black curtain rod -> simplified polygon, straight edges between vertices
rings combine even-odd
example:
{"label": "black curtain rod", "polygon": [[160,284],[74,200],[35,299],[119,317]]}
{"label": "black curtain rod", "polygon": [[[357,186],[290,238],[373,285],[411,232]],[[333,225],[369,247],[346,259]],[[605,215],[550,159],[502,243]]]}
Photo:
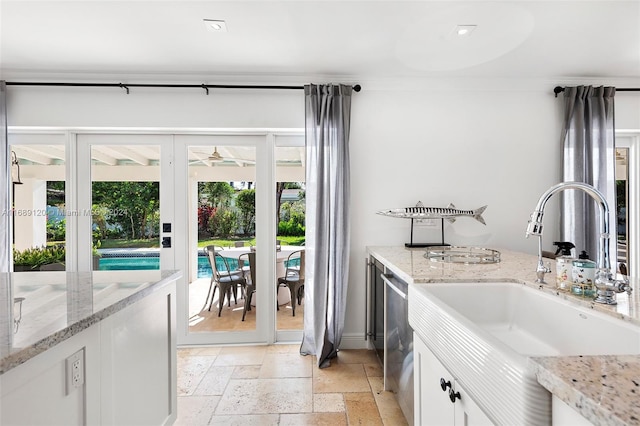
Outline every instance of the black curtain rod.
{"label": "black curtain rod", "polygon": [[[615,88],[616,91],[624,92],[627,91],[629,92],[634,91],[640,91],[640,88]],[[564,92],[565,88],[560,86],[556,86],[554,89],[555,98],[556,97],[557,97],[559,93],[560,93]]]}
{"label": "black curtain rod", "polygon": [[[167,88],[200,88],[205,90],[207,95],[209,94],[209,88],[216,88],[245,89],[293,89],[297,90],[304,89],[304,86],[270,85],[231,85],[209,84],[144,84],[108,83],[79,83],[45,82],[6,82],[6,86],[47,86],[70,87],[117,87],[125,89],[128,95],[130,87],[144,87]],[[361,85],[357,84],[352,87],[355,92],[361,91]]]}

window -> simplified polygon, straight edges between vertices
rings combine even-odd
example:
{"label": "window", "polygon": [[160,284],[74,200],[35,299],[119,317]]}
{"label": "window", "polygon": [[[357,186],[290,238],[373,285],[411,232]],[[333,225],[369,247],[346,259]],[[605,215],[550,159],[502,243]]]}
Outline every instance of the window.
{"label": "window", "polygon": [[618,255],[618,272],[632,276],[637,276],[640,259],[639,255],[640,241],[639,231],[640,219],[640,213],[636,207],[640,201],[638,193],[640,181],[640,161],[639,157],[640,147],[640,132],[630,133],[616,133],[616,195],[617,199],[615,208],[617,220],[614,234],[617,239]]}

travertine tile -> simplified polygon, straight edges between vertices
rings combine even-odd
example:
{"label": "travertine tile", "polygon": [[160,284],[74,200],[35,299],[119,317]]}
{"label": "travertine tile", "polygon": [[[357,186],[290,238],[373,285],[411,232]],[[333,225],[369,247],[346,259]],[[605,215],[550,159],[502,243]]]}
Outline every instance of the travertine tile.
{"label": "travertine tile", "polygon": [[223,366],[219,367],[215,366],[211,366],[196,388],[193,394],[196,395],[222,395],[231,377],[234,370],[234,366]]}
{"label": "travertine tile", "polygon": [[209,425],[239,426],[243,426],[262,425],[266,426],[274,425],[278,425],[279,419],[279,414],[257,414],[253,415],[214,415],[211,419]]}
{"label": "travertine tile", "polygon": [[278,354],[266,354],[264,358],[259,377],[262,378],[275,378],[298,377],[312,377],[312,371],[311,358],[295,353],[280,353]]}
{"label": "travertine tile", "polygon": [[346,408],[347,418],[349,425],[378,425],[382,426],[383,424],[380,416],[372,392],[365,392],[363,393],[347,393],[344,395]]}
{"label": "travertine tile", "polygon": [[230,365],[234,366],[243,365],[257,365],[262,364],[266,351],[266,346],[240,346],[236,347],[223,347],[213,363],[217,366]]}
{"label": "travertine tile", "polygon": [[250,414],[273,413],[303,413],[312,412],[312,384],[310,378],[284,378],[280,379],[231,379],[216,409],[216,414]]}
{"label": "travertine tile", "polygon": [[299,354],[300,350],[300,344],[276,344],[267,346],[266,352],[267,354],[278,353],[294,353]]}
{"label": "travertine tile", "polygon": [[177,425],[199,426],[208,424],[231,425],[342,425],[352,424],[397,426],[407,424],[392,393],[382,391],[382,370],[373,351],[342,350],[329,368],[318,369],[316,356],[300,356],[298,344],[265,346],[208,347],[180,349],[178,356],[178,377],[179,401]]}
{"label": "travertine tile", "polygon": [[349,364],[333,363],[330,367],[320,369],[316,367],[313,368],[313,393],[357,392],[370,392],[370,387],[362,364]]}
{"label": "travertine tile", "polygon": [[[338,362],[343,363],[353,363],[368,364],[379,363],[376,353],[377,352],[373,350],[359,349],[350,349],[346,350],[338,350]],[[332,362],[335,362],[335,358]]]}
{"label": "travertine tile", "polygon": [[381,364],[376,362],[377,363],[368,364],[364,364],[364,367],[367,377],[383,377],[383,368]]}
{"label": "travertine tile", "polygon": [[[256,306],[246,313],[245,321],[241,321],[244,301],[238,293],[238,304],[236,305],[232,297],[231,308],[227,306],[226,300],[220,317],[217,316],[217,301],[219,293],[217,291],[211,311],[203,307],[210,284],[209,279],[200,278],[192,282],[189,286],[189,332],[227,331],[247,331],[256,329]],[[276,312],[277,330],[303,330],[304,301],[301,306],[296,306],[296,316],[292,317],[292,311],[289,303],[280,306],[280,310]],[[281,291],[288,292],[284,287]]]}
{"label": "travertine tile", "polygon": [[192,351],[193,349],[195,355],[204,356],[218,356],[222,348],[220,347],[216,347],[202,346],[204,347],[192,348]]}
{"label": "travertine tile", "polygon": [[214,357],[200,356],[192,356],[188,357],[180,357],[177,361],[177,368],[180,373],[177,380],[177,395],[188,395],[192,394],[211,366],[215,358]]}
{"label": "travertine tile", "polygon": [[188,347],[186,348],[179,348],[177,351],[177,355],[178,359],[183,358],[187,358],[196,355],[197,353],[201,348],[193,347]]}
{"label": "travertine tile", "polygon": [[319,394],[313,394],[313,411],[317,413],[322,412],[345,412],[345,406],[343,394],[339,393],[323,393]]}
{"label": "travertine tile", "polygon": [[333,426],[348,425],[345,413],[309,413],[307,414],[281,414],[279,425],[285,425],[298,426],[302,425],[309,426]]}
{"label": "travertine tile", "polygon": [[174,425],[177,426],[201,426],[208,425],[217,404],[220,398],[219,396],[179,396],[177,403],[177,419]]}
{"label": "travertine tile", "polygon": [[383,377],[369,377],[369,381],[372,389],[375,402],[384,425],[389,426],[398,426],[409,425],[399,405],[395,394],[391,391],[385,391]]}
{"label": "travertine tile", "polygon": [[[234,379],[258,379],[261,368],[261,365],[248,365],[246,366],[236,366],[233,371],[231,378]],[[233,368],[231,365],[229,368]]]}

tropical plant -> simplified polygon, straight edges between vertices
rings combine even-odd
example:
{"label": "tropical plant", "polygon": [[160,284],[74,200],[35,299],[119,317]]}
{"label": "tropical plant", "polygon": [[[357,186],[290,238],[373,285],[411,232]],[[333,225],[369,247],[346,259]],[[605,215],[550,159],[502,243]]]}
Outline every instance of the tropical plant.
{"label": "tropical plant", "polygon": [[231,205],[231,202],[235,194],[235,191],[231,185],[227,182],[201,182],[199,185],[199,193],[206,201],[206,203],[214,207],[227,207]]}
{"label": "tropical plant", "polygon": [[243,231],[244,235],[249,236],[254,234],[255,228],[255,189],[246,189],[239,192],[236,197],[236,206],[239,211],[239,221]]}
{"label": "tropical plant", "polygon": [[303,224],[297,223],[293,218],[288,221],[280,221],[278,228],[278,236],[305,236],[305,228]]}
{"label": "tropical plant", "polygon": [[[41,266],[49,264],[58,263],[64,264],[66,257],[66,247],[62,244],[57,245],[43,246],[28,248],[24,250],[13,250],[13,260],[14,266],[28,267],[32,270],[38,270]],[[101,246],[99,241],[98,243],[93,245],[92,252],[94,258],[98,258],[101,256],[97,249]]]}
{"label": "tropical plant", "polygon": [[66,219],[62,219],[60,220],[53,220],[47,221],[46,227],[47,233],[47,241],[64,241],[66,237],[65,238],[66,232]]}
{"label": "tropical plant", "polygon": [[93,228],[94,240],[107,239],[107,232],[108,228],[107,223],[107,217],[109,213],[109,209],[103,205],[92,204],[92,214]]}
{"label": "tropical plant", "polygon": [[223,238],[227,238],[234,234],[237,228],[237,214],[231,209],[222,207],[224,208],[218,208],[209,220],[209,228],[213,236],[218,236]]}
{"label": "tropical plant", "polygon": [[39,269],[39,267],[46,264],[59,263],[64,263],[66,252],[64,245],[58,245],[54,246],[48,246],[34,247],[23,250],[13,250],[13,260],[15,266],[27,266],[35,270]]}
{"label": "tropical plant", "polygon": [[[282,199],[282,195],[285,189],[300,189],[299,194],[300,198],[304,198],[305,192],[302,188],[302,183],[298,182],[276,182],[276,212],[277,226],[279,230],[279,225],[280,221],[284,219],[281,218],[281,210],[286,203],[283,204]],[[303,204],[304,207],[304,201]]]}
{"label": "tropical plant", "polygon": [[208,222],[211,217],[215,212],[215,207],[205,204],[203,204],[198,207],[198,213],[197,211],[198,219],[198,227],[199,231],[208,231]]}
{"label": "tropical plant", "polygon": [[159,209],[159,182],[131,182],[92,182],[92,193],[95,204],[108,208],[106,216],[107,223],[119,225],[127,238],[150,238],[154,236],[155,230],[159,228],[159,217],[155,214]]}

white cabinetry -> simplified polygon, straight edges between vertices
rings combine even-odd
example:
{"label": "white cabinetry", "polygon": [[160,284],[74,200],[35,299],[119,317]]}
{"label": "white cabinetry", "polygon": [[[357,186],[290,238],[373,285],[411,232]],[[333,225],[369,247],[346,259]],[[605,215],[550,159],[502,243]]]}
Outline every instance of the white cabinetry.
{"label": "white cabinetry", "polygon": [[[8,426],[27,425],[31,426],[44,425],[171,425],[177,416],[175,316],[175,280],[136,302],[109,316],[0,376],[0,424]],[[67,366],[66,359],[79,350],[84,350],[84,384],[69,390],[66,385]]]}
{"label": "white cabinetry", "polygon": [[414,417],[416,425],[463,425],[467,426],[482,425],[493,425],[493,423],[468,395],[453,375],[443,366],[418,335],[414,333],[414,404],[415,410]]}

